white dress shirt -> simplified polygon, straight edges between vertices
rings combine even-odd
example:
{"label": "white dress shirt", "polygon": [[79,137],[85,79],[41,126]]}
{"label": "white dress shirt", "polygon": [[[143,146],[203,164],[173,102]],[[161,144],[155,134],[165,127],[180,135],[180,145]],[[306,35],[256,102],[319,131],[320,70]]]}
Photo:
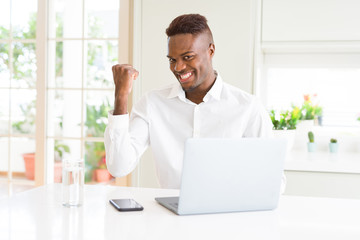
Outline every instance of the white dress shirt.
{"label": "white dress shirt", "polygon": [[151,146],[154,155],[157,174],[161,188],[180,188],[180,184],[185,140],[189,138],[230,138],[253,137],[272,137],[272,125],[269,115],[256,97],[226,83],[222,79],[219,74],[214,84],[201,103],[197,105],[186,98],[184,92],[178,82],[148,93],[133,107],[130,119],[128,115],[113,115],[111,110],[108,115],[109,123],[105,131],[105,145],[108,171],[114,176],[120,177],[129,174],[136,166],[141,156],[148,146]]}

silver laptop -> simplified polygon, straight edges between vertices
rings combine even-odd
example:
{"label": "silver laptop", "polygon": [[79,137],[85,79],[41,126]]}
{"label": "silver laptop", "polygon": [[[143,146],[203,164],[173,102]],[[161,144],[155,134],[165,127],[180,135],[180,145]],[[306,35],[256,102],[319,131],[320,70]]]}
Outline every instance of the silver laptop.
{"label": "silver laptop", "polygon": [[272,210],[277,207],[279,198],[283,171],[283,166],[286,154],[286,139],[280,139],[245,138],[237,139],[219,139],[193,138],[187,140],[185,144],[184,158],[180,191],[180,196],[176,197],[172,197],[154,198],[158,203],[179,215],[217,213],[247,211]]}

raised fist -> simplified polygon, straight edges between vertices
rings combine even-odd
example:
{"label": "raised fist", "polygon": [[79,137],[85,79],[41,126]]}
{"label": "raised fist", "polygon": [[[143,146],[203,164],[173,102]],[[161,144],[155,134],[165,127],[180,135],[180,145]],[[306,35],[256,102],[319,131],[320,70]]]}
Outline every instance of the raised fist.
{"label": "raised fist", "polygon": [[112,67],[113,76],[115,87],[115,99],[113,115],[127,114],[127,109],[128,97],[132,89],[133,83],[133,82],[138,76],[139,72],[130,65],[126,64],[117,64]]}
{"label": "raised fist", "polygon": [[115,87],[115,96],[128,96],[132,89],[133,84],[133,80],[135,80],[138,76],[139,72],[132,66],[127,64],[117,64],[112,67],[113,76]]}

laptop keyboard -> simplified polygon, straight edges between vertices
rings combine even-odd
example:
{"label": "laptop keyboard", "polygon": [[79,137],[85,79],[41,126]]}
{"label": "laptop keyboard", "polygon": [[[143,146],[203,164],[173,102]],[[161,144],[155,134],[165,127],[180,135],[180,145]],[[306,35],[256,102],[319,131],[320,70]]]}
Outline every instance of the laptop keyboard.
{"label": "laptop keyboard", "polygon": [[178,203],[176,202],[172,203],[169,203],[170,206],[176,209],[178,209]]}

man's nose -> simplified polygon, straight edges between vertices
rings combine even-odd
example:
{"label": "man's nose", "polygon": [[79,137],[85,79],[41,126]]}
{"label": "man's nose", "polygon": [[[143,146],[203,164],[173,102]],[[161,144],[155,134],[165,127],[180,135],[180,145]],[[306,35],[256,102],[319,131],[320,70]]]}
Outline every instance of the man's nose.
{"label": "man's nose", "polygon": [[174,70],[178,72],[183,71],[181,70],[185,69],[186,65],[182,62],[184,61],[177,61],[175,64]]}

